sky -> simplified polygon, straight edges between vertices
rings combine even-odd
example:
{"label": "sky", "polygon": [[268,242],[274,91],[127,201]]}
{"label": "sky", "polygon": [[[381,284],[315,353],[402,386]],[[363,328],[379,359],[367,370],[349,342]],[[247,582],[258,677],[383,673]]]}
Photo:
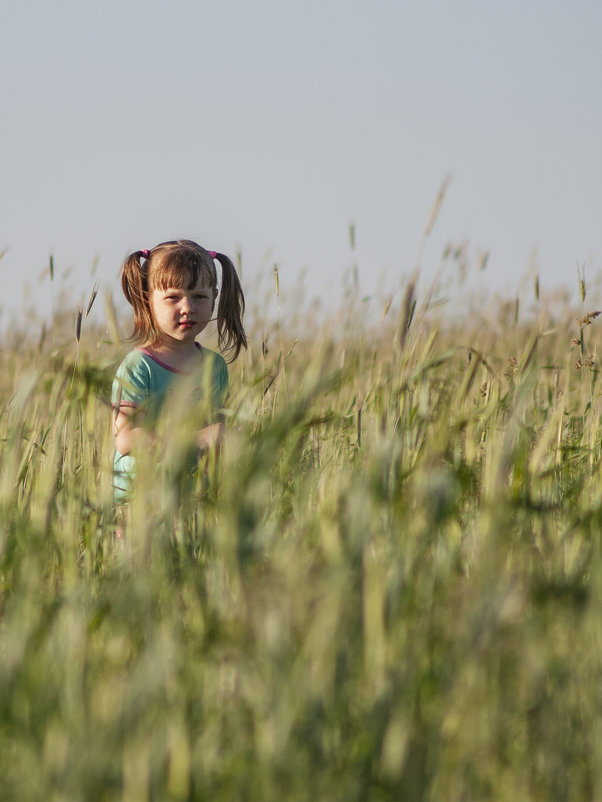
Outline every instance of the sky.
{"label": "sky", "polygon": [[[292,287],[303,270],[308,293],[335,305],[355,263],[361,292],[399,288],[419,264],[425,279],[455,267],[441,258],[447,246],[462,247],[474,267],[488,253],[485,270],[474,270],[474,282],[511,294],[536,271],[543,291],[561,285],[576,291],[578,263],[591,281],[602,272],[602,105],[598,97],[602,76],[602,4],[597,0],[370,0],[281,0],[157,1],[22,0],[1,5],[0,20],[0,239],[3,315],[10,315],[22,295],[47,305],[49,254],[62,283],[53,300],[87,298],[95,279],[119,296],[119,267],[126,254],[177,237],[193,238],[209,249],[242,255],[243,283],[252,285],[278,265],[281,286]],[[442,184],[447,188],[435,225],[426,239],[425,227]],[[355,226],[355,252],[351,252],[349,226]]]}

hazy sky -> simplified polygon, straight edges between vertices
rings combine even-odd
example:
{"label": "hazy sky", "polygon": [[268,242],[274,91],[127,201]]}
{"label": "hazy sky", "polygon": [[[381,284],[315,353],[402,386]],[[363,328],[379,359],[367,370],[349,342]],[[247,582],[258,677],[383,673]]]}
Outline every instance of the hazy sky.
{"label": "hazy sky", "polygon": [[0,238],[3,308],[10,308],[13,289],[36,283],[52,251],[58,273],[70,267],[74,294],[90,292],[90,267],[98,257],[98,276],[118,293],[117,272],[125,254],[177,236],[192,237],[208,248],[243,254],[244,280],[250,282],[277,262],[285,286],[306,267],[310,292],[339,287],[352,262],[348,232],[350,220],[355,222],[361,290],[369,292],[386,270],[385,284],[393,288],[416,264],[428,215],[443,181],[450,176],[445,202],[420,260],[427,276],[438,270],[445,244],[468,242],[468,253],[475,262],[480,252],[491,251],[482,281],[514,291],[531,265],[537,264],[543,288],[562,283],[575,288],[578,261],[592,278],[602,270],[602,47],[602,3],[598,0],[455,0],[305,0],[294,4],[283,0],[148,1],[25,0],[3,4],[0,14],[1,149]]}

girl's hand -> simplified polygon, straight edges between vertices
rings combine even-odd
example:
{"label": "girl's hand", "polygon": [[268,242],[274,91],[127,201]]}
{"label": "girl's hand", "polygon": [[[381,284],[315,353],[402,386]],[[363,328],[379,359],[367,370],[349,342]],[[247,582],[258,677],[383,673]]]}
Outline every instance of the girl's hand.
{"label": "girl's hand", "polygon": [[197,432],[197,445],[202,452],[203,452],[221,445],[223,439],[225,427],[223,422],[218,422],[205,427]]}

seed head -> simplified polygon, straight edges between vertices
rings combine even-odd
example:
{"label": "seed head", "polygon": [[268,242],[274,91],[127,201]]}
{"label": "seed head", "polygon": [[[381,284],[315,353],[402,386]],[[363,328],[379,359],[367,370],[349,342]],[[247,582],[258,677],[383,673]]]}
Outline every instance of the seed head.
{"label": "seed head", "polygon": [[81,309],[79,309],[76,316],[76,333],[75,331],[76,341],[79,343],[81,335],[81,331],[83,312]]}
{"label": "seed head", "polygon": [[579,328],[583,328],[585,326],[590,325],[592,321],[596,318],[602,313],[600,310],[588,312],[584,317],[577,319],[577,324]]}
{"label": "seed head", "polygon": [[518,369],[518,361],[517,357],[513,356],[508,359],[508,365],[506,369],[504,374],[507,378],[511,378],[515,374],[517,373]]}

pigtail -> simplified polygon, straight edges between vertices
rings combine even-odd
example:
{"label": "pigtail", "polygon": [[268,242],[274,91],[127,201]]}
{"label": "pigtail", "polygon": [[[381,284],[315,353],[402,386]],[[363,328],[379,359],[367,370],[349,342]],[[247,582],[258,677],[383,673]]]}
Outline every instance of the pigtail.
{"label": "pigtail", "polygon": [[231,361],[237,358],[241,349],[247,347],[247,340],[242,321],[245,307],[244,295],[240,281],[233,263],[226,255],[216,252],[215,257],[222,267],[222,282],[217,317],[218,342],[221,350],[233,353]]}
{"label": "pigtail", "polygon": [[149,251],[141,250],[133,253],[124,260],[122,271],[121,282],[123,291],[126,299],[133,308],[134,316],[134,330],[129,340],[140,343],[148,339],[149,333],[153,331],[154,324],[150,308],[148,292],[148,269]]}

